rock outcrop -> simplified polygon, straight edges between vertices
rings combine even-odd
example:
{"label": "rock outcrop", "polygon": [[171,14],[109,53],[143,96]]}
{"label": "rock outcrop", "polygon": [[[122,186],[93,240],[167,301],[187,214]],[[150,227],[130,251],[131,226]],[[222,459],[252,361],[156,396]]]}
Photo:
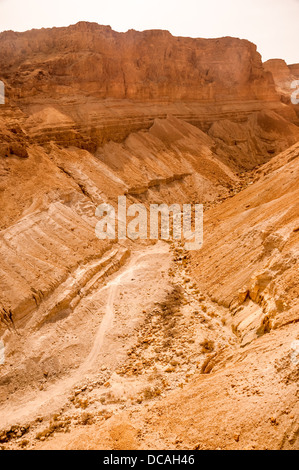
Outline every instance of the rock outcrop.
{"label": "rock outcrop", "polygon": [[281,89],[286,91],[290,91],[290,85],[294,77],[291,69],[284,60],[280,59],[271,59],[263,63],[264,69],[272,73],[276,86],[280,87]]}
{"label": "rock outcrop", "polygon": [[[199,253],[194,255],[194,273],[202,289],[209,292],[216,302],[233,310],[236,324],[243,308],[239,306],[250,300],[260,306],[257,319],[261,320],[260,315],[270,315],[273,321],[271,325],[280,324],[298,313],[298,294],[295,283],[291,289],[287,279],[297,279],[298,247],[298,172],[299,145],[298,143],[259,169],[254,183],[237,195],[206,214],[206,226],[207,234],[204,247]],[[247,329],[250,323],[247,315],[246,324]]]}
{"label": "rock outcrop", "polygon": [[215,101],[254,100],[277,101],[272,79],[264,70],[256,46],[247,41],[233,38],[211,39],[197,39],[174,37],[168,32],[156,30],[141,32],[131,30],[126,33],[117,33],[107,26],[82,22],[67,28],[58,28],[29,31],[25,33],[4,32],[0,36],[1,49],[0,62],[0,70],[9,87],[8,96],[11,100],[35,101],[46,93],[49,99],[78,93],[102,98],[131,99],[138,101],[159,100],[163,102],[190,101]]}
{"label": "rock outcrop", "polygon": [[265,71],[255,45],[247,41],[233,38],[199,39],[174,37],[166,31],[154,31],[118,33],[106,26],[81,22],[67,28],[58,28],[28,31],[24,33],[6,32],[0,34],[0,78],[6,83],[6,101],[21,108],[24,114],[22,124],[32,127],[31,117],[40,122],[47,114],[51,115],[35,135],[41,142],[55,138],[58,142],[79,144],[89,150],[108,140],[123,140],[130,132],[151,127],[155,118],[162,118],[169,114],[182,118],[206,131],[215,120],[223,119],[244,120],[250,113],[266,109],[275,111],[289,119],[296,119],[293,110],[280,102],[271,74]]}
{"label": "rock outcrop", "polygon": [[297,79],[299,79],[299,64],[290,64],[292,65],[288,65],[288,67],[292,75]]}
{"label": "rock outcrop", "polygon": [[[299,375],[290,354],[298,336],[298,188],[299,130],[295,107],[290,103],[289,85],[298,75],[298,66],[288,66],[281,60],[263,64],[254,44],[234,38],[198,39],[174,37],[166,31],[116,33],[110,27],[82,22],[74,26],[16,33],[11,31],[0,33],[0,78],[5,83],[6,103],[0,109],[0,337],[5,346],[5,360],[0,366],[0,447],[33,447],[45,440],[45,447],[129,448],[295,448],[298,444],[296,383]],[[196,253],[186,253],[178,243],[125,239],[99,240],[95,234],[97,205],[107,202],[117,209],[118,196],[125,196],[129,205],[204,203],[204,248]],[[58,440],[55,435],[60,430],[71,431]],[[130,417],[122,412],[133,410],[137,412]],[[153,408],[143,406],[152,399]]]}
{"label": "rock outcrop", "polygon": [[[298,116],[299,116],[299,104],[294,104],[292,98],[294,95],[296,89],[299,89],[297,82],[299,79],[299,64],[287,65],[285,61],[280,59],[271,59],[264,63],[264,67],[267,71],[271,72],[275,82],[277,90],[281,97],[282,102],[288,104],[292,103],[293,106]],[[299,101],[298,93],[296,97]]]}

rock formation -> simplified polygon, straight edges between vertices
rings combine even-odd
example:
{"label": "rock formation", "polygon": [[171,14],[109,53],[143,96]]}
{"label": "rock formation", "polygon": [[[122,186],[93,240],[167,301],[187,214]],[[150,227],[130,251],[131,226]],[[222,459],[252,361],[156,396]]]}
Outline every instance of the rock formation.
{"label": "rock formation", "polygon": [[[0,366],[0,446],[7,448],[105,448],[109,449],[160,448],[298,448],[296,385],[298,381],[296,356],[298,336],[298,161],[299,121],[287,87],[299,76],[297,65],[288,66],[282,61],[269,61],[263,64],[254,44],[234,38],[206,39],[176,38],[166,31],[116,33],[110,27],[82,22],[74,26],[16,33],[11,31],[0,33],[0,78],[5,84],[6,104],[0,106],[0,338],[5,346],[5,361]],[[187,254],[178,243],[143,240],[99,240],[95,235],[96,207],[107,202],[116,208],[118,196],[126,195],[128,204],[203,203],[205,211],[204,245],[201,251]]]}
{"label": "rock formation", "polygon": [[[281,97],[282,102],[289,104],[291,103],[291,97],[294,93],[296,89],[299,89],[299,86],[297,86],[296,81],[299,80],[299,64],[287,65],[286,62],[280,59],[272,59],[264,63],[264,69],[272,73],[277,90]],[[298,116],[299,114],[299,103],[293,105]]]}

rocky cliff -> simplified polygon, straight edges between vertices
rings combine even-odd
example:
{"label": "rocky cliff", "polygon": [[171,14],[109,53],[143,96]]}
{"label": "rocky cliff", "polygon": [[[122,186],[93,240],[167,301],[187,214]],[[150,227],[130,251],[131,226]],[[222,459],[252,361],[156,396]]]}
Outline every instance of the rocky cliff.
{"label": "rocky cliff", "polygon": [[18,99],[34,102],[42,95],[54,98],[77,93],[95,96],[99,98],[130,99],[137,101],[149,101],[154,100],[166,102],[185,101],[215,101],[254,100],[277,101],[272,77],[264,71],[256,46],[247,41],[233,38],[211,39],[197,39],[174,37],[167,31],[151,31],[139,32],[131,30],[126,33],[118,33],[107,27],[83,22],[67,28],[59,28],[35,30],[24,33],[5,32],[0,35],[1,52],[0,57],[0,65],[1,75],[8,80],[9,90],[8,96],[13,100]]}
{"label": "rocky cliff", "polygon": [[[299,64],[287,65],[285,61],[280,59],[271,59],[264,63],[264,69],[271,73],[273,77],[276,87],[277,91],[280,95],[282,102],[289,104],[291,103],[291,97],[295,91],[295,90],[299,88],[294,82],[299,79]],[[298,116],[299,116],[299,104],[292,104]]]}
{"label": "rocky cliff", "polygon": [[[228,37],[219,39],[197,39],[174,37],[166,31],[154,31],[118,33],[107,26],[82,22],[70,27],[36,30],[20,33],[9,31],[0,34],[0,77],[6,85],[6,98],[8,103],[21,109],[23,115],[22,122],[35,113],[43,128],[36,137],[41,141],[53,139],[79,143],[89,149],[108,140],[123,140],[130,132],[151,126],[155,118],[172,114],[206,130],[216,120],[225,118],[244,121],[250,113],[270,109],[292,120],[296,117],[291,108],[280,103],[271,74],[265,71],[255,45],[247,41]],[[51,106],[67,117],[62,119],[59,115],[45,119],[45,108]]]}
{"label": "rocky cliff", "polygon": [[[206,39],[177,38],[165,31],[118,33],[98,24],[80,23],[72,27],[0,33],[0,78],[6,85],[6,105],[0,105],[0,338],[5,347],[5,360],[0,366],[0,448],[34,447],[46,440],[45,447],[142,448],[258,447],[285,448],[298,446],[298,430],[295,425],[297,372],[291,360],[291,344],[298,339],[297,265],[298,253],[298,152],[299,131],[295,111],[280,86],[298,70],[281,63],[263,65],[254,44],[234,38]],[[98,240],[95,235],[97,205],[108,202],[117,208],[117,197],[126,194],[128,204],[173,203],[203,203],[205,211],[204,248],[196,254],[185,253],[179,243],[123,240]],[[121,413],[137,411],[135,422]],[[154,410],[146,415],[147,406],[152,399]],[[156,426],[166,438],[157,440]],[[69,430],[64,439],[56,433]],[[263,373],[255,367],[262,363]]]}
{"label": "rocky cliff", "polygon": [[[148,329],[143,350],[140,343],[128,352],[141,366],[140,374],[146,375],[150,367],[151,351],[159,351],[154,360],[156,371],[151,377],[152,383],[143,397],[139,393],[138,400],[147,402],[130,413],[125,409],[108,420],[95,421],[89,426],[73,426],[71,434],[55,435],[37,446],[43,449],[168,449],[211,450],[298,449],[298,337],[298,241],[298,171],[299,145],[297,144],[260,168],[248,188],[205,213],[205,242],[202,251],[192,254],[184,295],[193,314],[183,326],[176,309],[174,309],[175,329],[179,329],[180,342],[174,331],[165,336],[169,344],[163,348],[163,341],[159,342],[158,333]],[[174,367],[167,365],[163,370],[168,389],[171,390],[171,378],[185,365],[184,374],[178,377],[180,387],[156,400],[149,401],[148,397],[160,392],[157,388],[159,365],[170,349]],[[183,253],[177,250],[175,261],[177,269],[181,263],[185,268],[189,265]],[[165,320],[159,321],[159,330],[164,331]],[[195,290],[190,283],[190,278],[197,280]],[[197,305],[192,303],[192,291],[197,299]],[[112,386],[111,391],[117,397],[117,388]],[[226,337],[228,331],[232,331],[232,337]],[[163,304],[166,314],[168,305]],[[181,315],[185,307],[180,306]],[[87,396],[83,389],[82,396]],[[170,324],[166,323],[169,332]],[[130,368],[127,373],[130,378]]]}
{"label": "rocky cliff", "polygon": [[289,69],[296,79],[299,79],[299,64],[290,64],[292,65],[288,65],[288,67]]}

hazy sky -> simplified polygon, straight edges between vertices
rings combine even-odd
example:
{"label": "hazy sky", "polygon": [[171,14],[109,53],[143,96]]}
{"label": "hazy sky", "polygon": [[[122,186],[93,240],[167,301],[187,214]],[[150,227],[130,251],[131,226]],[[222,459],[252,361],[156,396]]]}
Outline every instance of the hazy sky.
{"label": "hazy sky", "polygon": [[58,26],[67,26],[82,20],[108,25],[117,31],[126,31],[132,28],[137,30],[152,29],[167,29],[174,35],[197,37],[213,37],[232,36],[249,39],[256,44],[265,61],[270,58],[283,58],[289,63],[299,63],[299,0],[146,0],[53,0],[49,1],[35,0],[0,0],[0,31],[9,30],[22,31],[35,28]]}

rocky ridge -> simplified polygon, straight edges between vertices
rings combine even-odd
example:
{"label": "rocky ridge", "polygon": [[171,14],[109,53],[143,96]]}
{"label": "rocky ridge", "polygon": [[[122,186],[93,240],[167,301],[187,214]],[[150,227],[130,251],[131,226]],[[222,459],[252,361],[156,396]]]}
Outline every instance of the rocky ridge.
{"label": "rocky ridge", "polygon": [[[5,345],[5,363],[0,366],[0,444],[5,448],[226,448],[298,448],[296,349],[292,349],[298,338],[298,120],[284,85],[297,74],[297,67],[274,63],[263,64],[254,44],[230,37],[212,40],[173,37],[166,31],[116,33],[108,27],[83,22],[73,26],[21,33],[5,32],[0,34],[0,78],[6,85],[6,104],[0,107],[0,336]],[[119,195],[126,195],[129,203],[204,203],[205,211],[204,248],[197,253],[185,253],[180,244],[152,244],[147,241],[100,241],[95,237],[96,207],[105,201],[116,207]]]}

